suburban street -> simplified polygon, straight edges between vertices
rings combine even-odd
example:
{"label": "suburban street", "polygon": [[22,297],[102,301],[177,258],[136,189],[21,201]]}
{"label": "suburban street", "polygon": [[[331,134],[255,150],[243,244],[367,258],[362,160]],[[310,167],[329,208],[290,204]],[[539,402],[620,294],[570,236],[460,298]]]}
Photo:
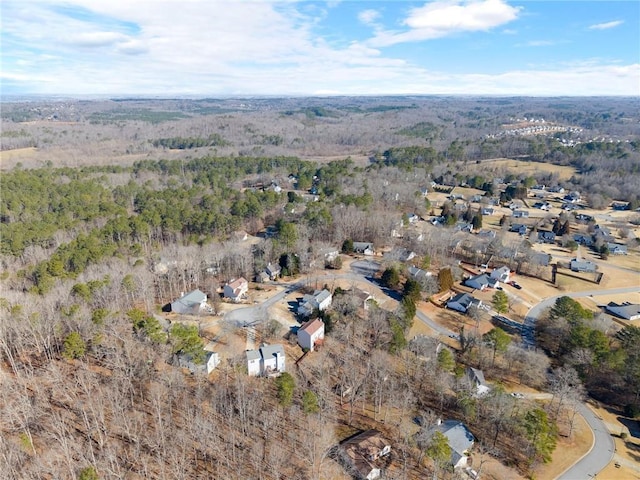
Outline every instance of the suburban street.
{"label": "suburban street", "polygon": [[615,445],[610,433],[604,424],[585,403],[579,405],[578,410],[587,422],[594,435],[594,441],[591,450],[581,459],[556,479],[560,480],[571,480],[596,478],[596,475],[609,464],[615,452]]}
{"label": "suburban street", "polygon": [[[594,434],[594,442],[590,451],[581,459],[561,475],[557,480],[567,480],[595,478],[598,473],[609,464],[615,452],[615,446],[610,434],[604,423],[593,412],[586,404],[580,404],[579,413],[584,417]],[[288,294],[309,284],[310,280],[315,279],[312,275],[307,280],[289,284],[280,284],[284,289],[259,305],[236,309],[225,314],[224,319],[235,324],[240,327],[247,326],[253,326],[268,319],[268,308],[285,298]],[[533,328],[537,319],[544,311],[552,306],[557,299],[563,296],[574,298],[602,295],[630,293],[640,291],[640,284],[635,286],[603,290],[593,290],[578,292],[570,292],[547,298],[530,308],[525,318],[525,326]],[[315,280],[324,283],[340,279],[345,280],[369,282],[377,287],[381,287],[372,279],[380,267],[380,263],[370,260],[355,261],[351,266],[352,273],[330,274],[316,275]],[[416,315],[418,319],[439,334],[452,338],[458,338],[458,334],[440,325],[422,312],[417,311]]]}

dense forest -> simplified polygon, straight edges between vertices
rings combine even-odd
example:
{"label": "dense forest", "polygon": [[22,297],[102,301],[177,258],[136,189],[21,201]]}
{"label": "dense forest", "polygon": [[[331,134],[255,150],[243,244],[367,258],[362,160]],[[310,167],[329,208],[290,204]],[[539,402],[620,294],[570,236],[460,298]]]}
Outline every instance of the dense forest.
{"label": "dense forest", "polygon": [[[0,464],[8,478],[179,478],[272,479],[347,478],[333,447],[356,431],[376,428],[394,443],[388,478],[465,478],[445,467],[426,431],[444,416],[464,421],[477,438],[480,463],[491,456],[523,476],[550,459],[560,433],[570,435],[577,407],[587,394],[637,413],[640,385],[638,328],[628,327],[611,336],[596,317],[569,298],[560,298],[536,331],[539,349],[527,349],[516,336],[497,328],[483,335],[462,330],[459,349],[441,348],[435,339],[409,336],[418,303],[462,280],[459,258],[478,249],[518,265],[532,262],[533,246],[504,236],[467,244],[453,227],[463,220],[483,228],[479,205],[458,212],[451,201],[435,207],[422,192],[427,188],[466,186],[507,202],[539,183],[581,191],[591,206],[601,210],[617,199],[636,209],[640,201],[639,104],[633,99],[465,99],[392,97],[383,99],[110,100],[3,104],[2,148],[4,169],[0,178],[0,261],[2,280],[0,335],[0,432]],[[324,248],[335,247],[350,255],[355,241],[414,250],[417,264],[440,272],[419,282],[411,278],[405,264],[387,263],[376,279],[398,306],[390,310],[373,305],[364,311],[351,291],[335,288],[332,309],[320,313],[328,332],[323,348],[276,380],[247,377],[244,350],[221,364],[210,378],[185,374],[176,360],[184,354],[200,363],[205,339],[198,324],[162,322],[161,308],[191,288],[206,290],[215,310],[220,287],[231,278],[255,278],[269,263],[281,265],[287,283],[322,270]],[[498,381],[488,396],[476,396],[464,373],[468,367],[482,368],[488,376],[552,392],[550,404],[520,403]],[[491,136],[523,116],[583,128],[579,142],[576,133],[528,136]],[[425,219],[442,215],[445,227],[428,229],[424,235],[391,235],[408,224],[408,213]],[[258,340],[296,346],[282,325],[268,321],[255,327]],[[541,167],[538,171],[516,172],[489,160],[500,157],[517,158]],[[572,167],[576,174],[565,179],[543,167],[550,163]],[[258,239],[251,245],[234,240],[244,232]],[[169,258],[178,267],[159,272],[157,266]]]}

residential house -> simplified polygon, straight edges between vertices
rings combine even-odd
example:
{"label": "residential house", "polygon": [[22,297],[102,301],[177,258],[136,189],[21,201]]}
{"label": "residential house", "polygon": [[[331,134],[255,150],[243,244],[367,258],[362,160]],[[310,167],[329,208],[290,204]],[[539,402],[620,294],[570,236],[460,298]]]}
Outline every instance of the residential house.
{"label": "residential house", "polygon": [[470,199],[470,202],[475,203],[480,203],[482,199],[482,195],[475,194],[477,195],[473,195]]}
{"label": "residential house", "polygon": [[485,380],[482,370],[476,369],[469,366],[466,371],[466,378],[474,390],[476,396],[483,396],[489,393],[490,389]]}
{"label": "residential house", "polygon": [[357,253],[370,256],[375,254],[375,251],[372,243],[366,242],[353,242],[353,248],[355,253]]}
{"label": "residential house", "polygon": [[248,281],[242,277],[231,281],[224,286],[223,293],[224,297],[230,299],[235,302],[240,302],[245,296],[248,290]]}
{"label": "residential house", "polygon": [[496,233],[494,230],[482,229],[477,233],[478,237],[486,239],[493,239],[496,237]]}
{"label": "residential house", "polygon": [[583,222],[589,222],[593,220],[593,216],[581,213],[579,214],[574,214],[576,219],[577,220]]}
{"label": "residential house", "polygon": [[494,208],[490,207],[484,207],[481,209],[481,213],[484,217],[484,215],[493,215],[494,213]]}
{"label": "residential house", "polygon": [[466,293],[459,293],[449,300],[446,304],[447,308],[455,310],[462,313],[466,313],[472,306],[479,307],[483,304],[481,301]]}
{"label": "residential house", "polygon": [[550,231],[539,231],[538,234],[538,243],[542,243],[553,244],[555,243],[556,235],[554,232]]}
{"label": "residential house", "polygon": [[525,210],[514,210],[513,213],[513,217],[516,218],[528,218],[529,216],[529,212]]}
{"label": "residential house", "polygon": [[389,261],[393,261],[406,262],[411,260],[416,257],[416,253],[407,249],[402,247],[398,247],[384,254],[384,259]]}
{"label": "residential house", "polygon": [[[489,276],[483,273],[482,274],[471,277],[464,281],[464,285],[478,290],[483,290],[489,286],[491,282],[489,281],[491,280]],[[494,283],[495,285],[495,280]]]}
{"label": "residential house", "polygon": [[597,264],[593,262],[587,260],[579,259],[572,259],[570,263],[570,270],[577,272],[596,272],[597,268]]}
{"label": "residential house", "polygon": [[540,209],[545,211],[549,211],[551,207],[551,204],[548,202],[537,202],[534,204],[534,208]]}
{"label": "residential house", "polygon": [[279,344],[268,345],[264,344],[257,350],[247,350],[246,353],[248,372],[249,376],[277,376],[281,373],[285,372],[285,355],[283,346]]}
{"label": "residential house", "polygon": [[580,200],[581,196],[579,192],[574,191],[568,194],[563,197],[563,202],[572,204],[577,202]]}
{"label": "residential house", "polygon": [[264,271],[262,271],[258,273],[255,278],[256,283],[264,283],[269,281],[270,279],[269,275]]}
{"label": "residential house", "polygon": [[599,225],[594,225],[594,232],[593,237],[596,242],[600,241],[607,243],[611,243],[615,242],[615,238],[611,234],[610,228],[603,227]]}
{"label": "residential house", "polygon": [[427,278],[432,276],[432,273],[416,267],[415,266],[411,266],[408,270],[409,275],[415,280],[419,282],[426,281]]}
{"label": "residential house", "polygon": [[355,288],[351,291],[355,297],[359,299],[360,304],[364,310],[369,310],[369,301],[375,301],[375,297],[370,293],[359,288]]}
{"label": "residential house", "polygon": [[424,187],[420,189],[420,194],[421,196],[426,198],[428,194],[429,193],[428,188]]}
{"label": "residential house", "polygon": [[590,247],[594,245],[593,239],[591,235],[583,234],[574,234],[573,239],[574,241],[580,245]]}
{"label": "residential house", "polygon": [[498,268],[494,268],[494,269],[491,273],[491,278],[503,283],[508,283],[510,280],[510,268],[506,266],[502,266]]}
{"label": "residential house", "polygon": [[325,328],[324,324],[321,319],[317,318],[304,323],[298,330],[297,333],[298,344],[304,349],[313,351],[316,345],[320,344],[324,338]]}
{"label": "residential house", "polygon": [[429,431],[427,435],[431,438],[437,430],[447,438],[449,446],[452,452],[451,454],[450,463],[454,468],[461,468],[466,466],[469,452],[473,446],[475,439],[473,435],[466,426],[462,422],[455,420],[447,420],[443,422],[441,421]]}
{"label": "residential house", "polygon": [[621,305],[614,302],[611,302],[605,306],[606,311],[621,318],[628,320],[636,320],[640,319],[640,304],[632,304],[629,302],[625,302]]}
{"label": "residential house", "polygon": [[627,255],[628,251],[626,245],[622,245],[613,243],[607,243],[607,248],[610,254],[615,255]]}
{"label": "residential house", "polygon": [[186,368],[193,374],[209,374],[219,365],[220,361],[219,355],[218,353],[206,351],[204,361],[203,363],[196,363],[190,355],[181,354],[177,356],[178,364],[181,368]]}
{"label": "residential house", "polygon": [[558,193],[562,194],[566,191],[565,190],[563,187],[559,186],[555,185],[557,186],[550,187],[548,191],[554,193]]}
{"label": "residential house", "polygon": [[198,289],[196,289],[186,294],[182,294],[180,298],[171,303],[171,311],[180,314],[188,314],[195,315],[200,313],[205,310],[209,310],[207,303],[207,295]]}
{"label": "residential house", "polygon": [[276,280],[281,273],[281,268],[278,264],[274,265],[270,263],[266,266],[265,270],[265,274],[266,272],[270,280]]}
{"label": "residential house", "polygon": [[342,463],[349,472],[357,479],[374,480],[381,477],[384,466],[383,457],[387,456],[391,451],[391,447],[390,442],[383,438],[380,432],[372,429],[364,431],[345,440],[339,445],[339,457]]}
{"label": "residential house", "polygon": [[527,226],[522,224],[512,224],[510,227],[509,231],[517,233],[522,236],[526,235],[527,231]]}
{"label": "residential house", "polygon": [[326,310],[331,305],[332,299],[331,293],[328,290],[324,289],[315,291],[313,295],[304,295],[297,308],[297,313],[303,317],[310,316],[315,310],[322,311]]}
{"label": "residential house", "polygon": [[460,231],[470,233],[473,231],[473,224],[469,223],[463,221],[461,222],[456,223],[455,227],[455,231]]}
{"label": "residential house", "polygon": [[324,260],[325,265],[334,263],[338,257],[340,253],[338,249],[334,247],[329,247],[318,250],[318,256]]}
{"label": "residential house", "polygon": [[613,202],[612,204],[612,208],[613,210],[622,211],[629,210],[630,208],[630,203],[628,202]]}

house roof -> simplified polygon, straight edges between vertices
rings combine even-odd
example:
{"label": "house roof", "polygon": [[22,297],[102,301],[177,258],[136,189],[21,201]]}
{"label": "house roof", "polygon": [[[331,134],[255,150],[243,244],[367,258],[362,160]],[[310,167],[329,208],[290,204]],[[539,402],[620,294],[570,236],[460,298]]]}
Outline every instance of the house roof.
{"label": "house roof", "polygon": [[455,420],[447,420],[438,425],[437,425],[431,429],[431,436],[437,431],[439,431],[447,437],[449,445],[452,450],[458,456],[452,455],[456,460],[472,447],[474,443],[474,436],[462,422]]}
{"label": "house roof", "polygon": [[476,299],[470,295],[466,293],[459,293],[451,299],[448,303],[458,303],[463,306],[463,307],[468,309],[474,301]]}
{"label": "house roof", "polygon": [[325,300],[330,297],[331,297],[331,293],[328,290],[324,289],[323,290],[314,292],[313,296],[318,304],[322,303]]}
{"label": "house roof", "polygon": [[467,284],[470,282],[477,282],[480,284],[489,285],[490,281],[489,276],[483,273],[469,278],[465,283]]}
{"label": "house roof", "polygon": [[258,350],[247,350],[246,352],[246,356],[248,361],[258,360],[261,358],[260,351]]}
{"label": "house roof", "polygon": [[276,355],[283,356],[285,355],[283,345],[279,344],[273,344],[269,345],[262,345],[260,348],[260,352],[263,358],[265,359],[276,356]]}
{"label": "house roof", "polygon": [[359,251],[363,251],[367,249],[367,248],[372,249],[373,249],[373,244],[369,242],[353,242],[353,246],[354,250]]}
{"label": "house roof", "polygon": [[509,267],[505,266],[500,266],[502,267],[496,268],[494,269],[492,273],[496,273],[497,275],[501,275],[506,273],[510,273],[510,271]]}
{"label": "house roof", "polygon": [[483,372],[481,370],[470,367],[469,367],[467,371],[468,375],[472,381],[476,382],[477,384],[485,386],[487,385],[485,379]]}
{"label": "house roof", "polygon": [[616,315],[626,319],[634,319],[640,317],[640,304],[632,304],[627,302],[621,305],[615,303],[611,301],[605,308],[610,312]]}
{"label": "house roof", "polygon": [[187,307],[191,307],[202,304],[202,302],[206,301],[207,296],[203,292],[198,289],[196,289],[184,295],[176,301],[186,306]]}
{"label": "house roof", "polygon": [[265,270],[267,274],[272,275],[276,275],[280,273],[281,271],[281,269],[279,265],[274,265],[270,263],[266,266]]}
{"label": "house roof", "polygon": [[354,288],[352,291],[355,296],[364,302],[374,297],[372,294],[368,292],[358,288]]}
{"label": "house roof", "polygon": [[300,327],[299,331],[304,331],[310,335],[310,336],[314,334],[318,331],[324,328],[324,324],[320,318],[316,318],[305,323]]}
{"label": "house roof", "polygon": [[238,288],[246,284],[248,284],[247,280],[242,277],[239,277],[239,278],[232,281],[227,284],[235,291]]}

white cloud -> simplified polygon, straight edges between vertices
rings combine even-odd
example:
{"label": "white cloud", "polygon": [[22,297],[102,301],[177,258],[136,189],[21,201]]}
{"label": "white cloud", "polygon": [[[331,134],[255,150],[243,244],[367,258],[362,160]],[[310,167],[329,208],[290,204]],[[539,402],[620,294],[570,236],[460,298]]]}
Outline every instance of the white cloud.
{"label": "white cloud", "polygon": [[358,20],[362,23],[366,25],[373,25],[380,17],[380,13],[376,10],[372,9],[368,9],[363,11],[359,12],[358,16]]}
{"label": "white cloud", "polygon": [[[558,66],[490,74],[452,74],[434,71],[384,54],[375,42],[351,42],[345,47],[336,47],[314,32],[319,13],[292,2],[252,2],[250,10],[243,2],[204,0],[165,0],[152,2],[124,0],[69,0],[66,4],[85,8],[94,14],[71,17],[68,12],[53,8],[53,0],[3,1],[3,66],[0,79],[16,91],[49,94],[69,94],[248,95],[375,94],[398,94],[637,95],[640,67],[598,61],[588,65]],[[437,2],[410,11],[405,23],[408,32],[377,32],[382,36],[387,35],[387,45],[463,31],[485,30],[508,22],[517,17],[520,10],[500,0],[484,0],[473,2]],[[375,22],[383,18],[367,12],[361,19]],[[444,11],[455,14],[456,22],[442,16]],[[426,15],[429,6],[436,15]]]}
{"label": "white cloud", "polygon": [[533,47],[538,47],[551,46],[556,45],[556,42],[548,40],[534,40],[532,41],[528,41],[528,42],[524,44],[524,46]]}
{"label": "white cloud", "polygon": [[604,30],[614,28],[624,23],[623,21],[619,20],[615,21],[612,21],[604,23],[595,24],[588,27],[588,29],[593,30]]}
{"label": "white cloud", "polygon": [[380,32],[371,40],[371,44],[378,47],[407,42],[414,42],[444,37],[458,32],[486,31],[498,26],[508,23],[518,18],[521,7],[512,7],[503,0],[438,0],[410,10],[409,15],[402,23],[410,29],[403,32],[390,31]]}

